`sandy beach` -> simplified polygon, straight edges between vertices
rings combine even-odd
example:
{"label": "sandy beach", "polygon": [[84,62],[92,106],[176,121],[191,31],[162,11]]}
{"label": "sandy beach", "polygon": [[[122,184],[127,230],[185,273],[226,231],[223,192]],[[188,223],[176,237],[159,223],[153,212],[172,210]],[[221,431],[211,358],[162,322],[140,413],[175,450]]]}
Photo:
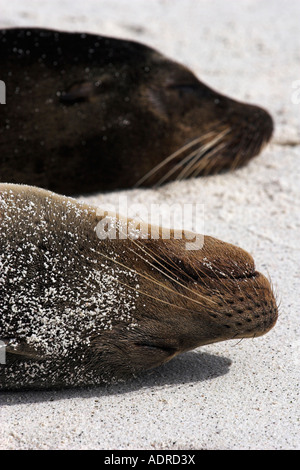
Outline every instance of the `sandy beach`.
{"label": "sandy beach", "polygon": [[[103,194],[84,195],[80,199],[101,206],[117,202],[120,195],[127,197],[128,203],[159,204],[190,203],[204,205],[204,233],[242,247],[252,254],[259,270],[271,278],[280,306],[280,314],[276,327],[266,335],[259,338],[213,344],[179,356],[163,366],[125,384],[88,389],[0,394],[0,449],[300,449],[300,409],[299,390],[300,368],[300,305],[299,290],[300,274],[300,188],[299,82],[300,50],[299,26],[300,6],[299,0],[197,0],[132,0],[128,3],[123,0],[53,0],[47,3],[37,0],[0,0],[0,27],[38,26],[75,31],[82,31],[137,40],[190,67],[200,79],[219,91],[234,98],[266,107],[275,119],[275,131],[271,143],[248,166],[231,173],[170,183],[158,189],[143,189]],[[190,219],[190,230],[196,229],[197,213]]]}

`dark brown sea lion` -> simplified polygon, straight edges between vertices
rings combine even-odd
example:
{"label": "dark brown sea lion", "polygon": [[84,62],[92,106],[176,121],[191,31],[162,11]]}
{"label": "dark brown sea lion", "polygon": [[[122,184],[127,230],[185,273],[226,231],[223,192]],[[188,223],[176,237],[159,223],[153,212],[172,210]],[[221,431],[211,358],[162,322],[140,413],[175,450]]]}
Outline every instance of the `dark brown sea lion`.
{"label": "dark brown sea lion", "polygon": [[242,166],[259,152],[272,135],[273,123],[268,113],[259,107],[241,103],[216,92],[198,80],[191,71],[147,46],[135,42],[85,34],[26,28],[0,30],[0,79],[6,83],[6,105],[0,106],[0,181],[35,185],[65,194],[71,194],[159,184],[172,180],[213,173]]}
{"label": "dark brown sea lion", "polygon": [[116,216],[109,219],[117,228],[118,239],[100,239],[96,229],[103,220],[97,213],[97,209],[42,189],[22,185],[0,184],[0,343],[6,351],[6,362],[0,365],[0,389],[48,388],[91,385],[118,380],[160,365],[180,353],[205,344],[231,339],[260,336],[273,327],[277,318],[277,307],[269,281],[256,271],[252,257],[242,249],[207,236],[200,250],[185,250],[185,243],[190,234],[179,240],[173,231],[169,240],[148,238],[149,226],[141,225],[139,234],[132,238],[121,239],[120,235],[124,230],[124,221]]}

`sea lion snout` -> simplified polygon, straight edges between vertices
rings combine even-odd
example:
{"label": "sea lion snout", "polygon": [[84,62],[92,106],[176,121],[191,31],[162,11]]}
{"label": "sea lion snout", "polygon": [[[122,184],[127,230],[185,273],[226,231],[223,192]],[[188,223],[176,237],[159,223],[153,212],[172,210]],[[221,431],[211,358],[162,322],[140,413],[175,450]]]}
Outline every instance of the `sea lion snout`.
{"label": "sea lion snout", "polygon": [[[232,130],[235,137],[233,140],[241,139],[241,145],[245,147],[245,156],[250,157],[250,154],[256,155],[261,149],[271,138],[274,128],[274,122],[270,114],[266,110],[259,106],[250,104],[240,103],[232,99],[228,99],[229,106],[228,107],[228,117],[227,121]],[[247,147],[252,146],[247,151]]]}
{"label": "sea lion snout", "polygon": [[[148,82],[142,95],[144,106],[147,102],[147,110],[157,119],[161,120],[164,128],[164,144],[160,146],[159,159],[136,183],[137,186],[155,184],[159,185],[172,180],[211,174],[226,170],[234,169],[244,165],[252,158],[257,155],[271,138],[274,126],[272,116],[265,110],[258,106],[238,101],[216,91],[199,80],[191,71],[177,63],[167,60],[163,63],[160,59],[157,66],[155,60],[151,76],[152,80]],[[176,127],[176,133],[171,131]],[[165,152],[168,147],[170,152]]]}
{"label": "sea lion snout", "polygon": [[235,338],[254,337],[262,335],[269,331],[275,324],[278,316],[278,311],[273,291],[270,283],[264,275],[257,272],[253,258],[247,251],[235,246],[206,236],[203,251],[199,257],[198,264],[194,262],[194,266],[198,266],[199,272],[199,281],[208,286],[211,291],[215,293],[215,297],[211,297],[216,303],[216,318],[214,312],[210,315],[221,323],[223,330],[221,337],[227,330],[226,339]]}
{"label": "sea lion snout", "polygon": [[[224,340],[259,336],[270,330],[276,322],[278,313],[275,299],[270,283],[263,275],[256,271],[253,257],[243,249],[205,235],[202,250],[189,251],[184,249],[184,240],[163,240],[149,241],[143,245],[143,258],[147,263],[138,265],[148,280],[141,279],[141,290],[149,295],[148,306],[153,305],[147,311],[147,324],[137,322],[141,328],[143,340],[137,343],[160,349],[163,353],[166,360],[181,352],[203,345]],[[148,281],[156,276],[154,285]]]}
{"label": "sea lion snout", "polygon": [[269,113],[263,108],[259,106],[247,104],[248,113],[246,113],[245,122],[247,122],[250,129],[254,129],[260,128],[263,137],[266,142],[271,138],[274,128],[274,123],[273,119]]}

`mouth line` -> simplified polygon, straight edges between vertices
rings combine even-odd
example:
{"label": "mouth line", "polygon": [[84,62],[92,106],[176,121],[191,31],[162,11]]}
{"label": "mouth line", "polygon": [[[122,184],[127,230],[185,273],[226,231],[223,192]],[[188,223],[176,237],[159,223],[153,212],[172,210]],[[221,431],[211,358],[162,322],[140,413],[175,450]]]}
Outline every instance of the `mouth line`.
{"label": "mouth line", "polygon": [[224,281],[228,280],[233,281],[241,281],[246,279],[253,280],[261,274],[257,271],[251,272],[246,272],[240,275],[232,275],[224,273],[221,268],[220,270],[215,269],[209,273],[205,271],[205,274],[201,276],[195,276],[195,274],[191,274],[190,272],[186,271],[185,275],[187,283],[195,283],[195,282],[199,283],[208,279],[215,280],[220,280]]}
{"label": "mouth line", "polygon": [[172,347],[163,346],[159,345],[149,342],[134,342],[135,346],[140,347],[147,348],[154,351],[159,350],[164,352],[168,355],[170,355],[170,356],[175,354],[178,352],[176,348]]}

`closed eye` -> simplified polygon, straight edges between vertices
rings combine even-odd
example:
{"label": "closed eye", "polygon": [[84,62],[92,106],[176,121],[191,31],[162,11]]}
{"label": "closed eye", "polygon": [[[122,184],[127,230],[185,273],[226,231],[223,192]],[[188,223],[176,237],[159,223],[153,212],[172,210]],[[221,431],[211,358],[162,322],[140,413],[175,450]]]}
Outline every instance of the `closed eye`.
{"label": "closed eye", "polygon": [[175,83],[168,85],[168,89],[177,91],[180,96],[193,95],[198,98],[205,98],[210,99],[214,96],[214,92],[209,87],[204,84],[200,82],[196,82],[190,83],[184,82],[182,83],[175,84],[177,83]]}
{"label": "closed eye", "polygon": [[177,90],[186,93],[194,93],[195,91],[199,91],[199,84],[197,83],[195,84],[173,84],[168,86],[169,89]]}

